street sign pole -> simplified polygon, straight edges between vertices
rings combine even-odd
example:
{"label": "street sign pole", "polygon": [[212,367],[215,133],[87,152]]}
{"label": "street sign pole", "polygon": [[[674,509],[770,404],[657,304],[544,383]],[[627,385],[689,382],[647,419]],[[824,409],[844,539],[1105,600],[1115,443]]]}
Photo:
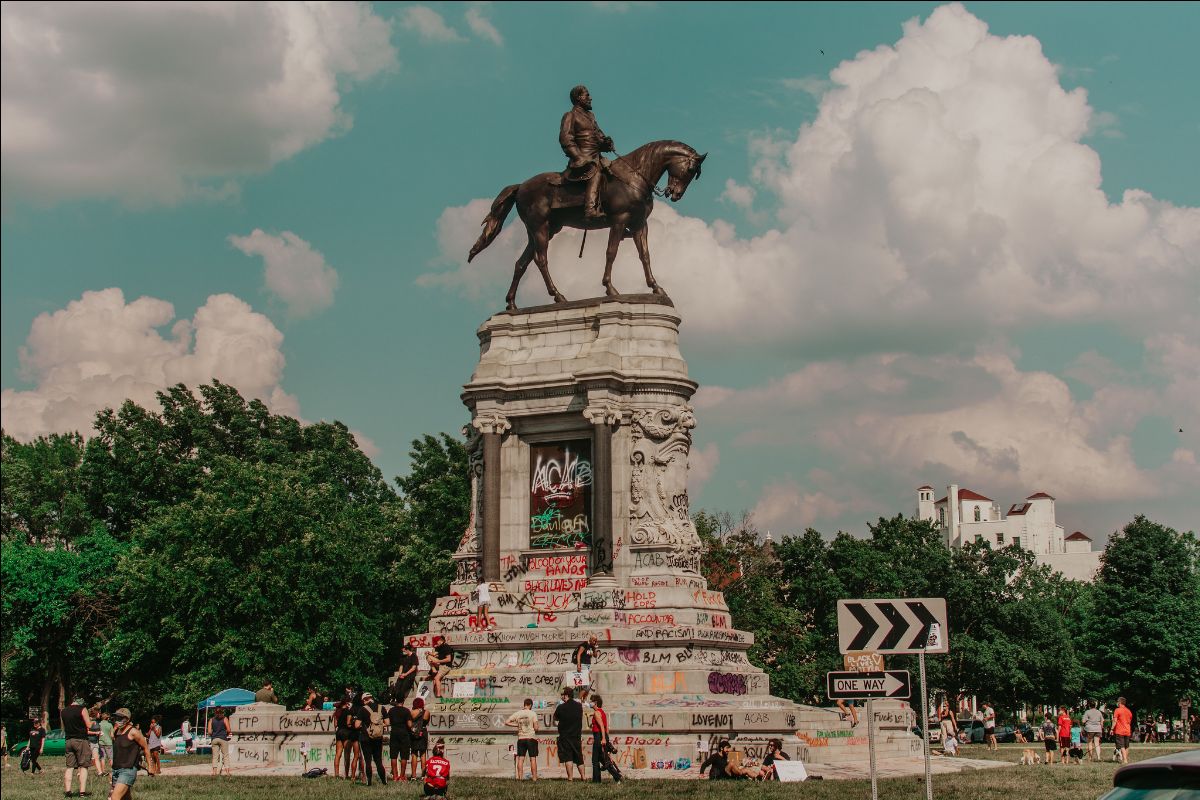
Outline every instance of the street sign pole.
{"label": "street sign pole", "polygon": [[868,736],[871,791],[871,796],[872,800],[878,800],[878,793],[876,767],[876,758],[874,728],[873,700],[868,699],[866,703],[866,711],[868,718]]}
{"label": "street sign pole", "polygon": [[927,800],[932,800],[930,750],[928,732],[928,696],[926,684],[925,654],[923,650],[919,655],[920,698],[921,702],[922,728],[926,796]]}

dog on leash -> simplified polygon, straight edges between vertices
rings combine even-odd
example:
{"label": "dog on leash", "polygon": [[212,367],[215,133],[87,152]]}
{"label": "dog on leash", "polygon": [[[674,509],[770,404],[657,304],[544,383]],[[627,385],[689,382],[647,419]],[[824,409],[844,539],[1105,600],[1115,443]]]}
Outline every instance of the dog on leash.
{"label": "dog on leash", "polygon": [[1020,762],[1023,765],[1041,764],[1041,757],[1031,748],[1025,748],[1022,755]]}

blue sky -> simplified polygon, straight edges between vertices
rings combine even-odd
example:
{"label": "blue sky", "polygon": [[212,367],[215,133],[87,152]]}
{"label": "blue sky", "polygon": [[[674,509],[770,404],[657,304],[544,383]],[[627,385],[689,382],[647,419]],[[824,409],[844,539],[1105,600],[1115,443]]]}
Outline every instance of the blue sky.
{"label": "blue sky", "polygon": [[[349,424],[388,476],[405,471],[409,440],[426,432],[457,430],[467,419],[458,397],[477,357],[476,326],[501,306],[519,241],[511,228],[468,268],[464,255],[499,188],[562,164],[556,129],[574,83],[590,86],[598,120],[623,153],[651,139],[678,138],[709,154],[703,175],[678,205],[656,207],[650,241],[656,272],[684,317],[682,344],[698,393],[692,506],[754,512],[762,528],[864,531],[866,520],[913,509],[917,485],[960,483],[1008,505],[1040,490],[1058,497],[1060,523],[1101,539],[1140,512],[1179,528],[1197,528],[1200,365],[1200,109],[1195,90],[1200,9],[1196,4],[431,4],[382,5],[90,6],[7,4],[3,7],[3,189],[0,351],[4,430],[20,437],[85,426],[96,409],[128,395],[146,403],[162,385],[221,377],[285,413]],[[550,251],[555,278],[571,298],[599,293],[599,240],[577,261],[578,239],[565,234]],[[628,251],[618,261],[617,286],[636,292],[640,274]],[[518,296],[525,305],[545,300],[532,272]]]}

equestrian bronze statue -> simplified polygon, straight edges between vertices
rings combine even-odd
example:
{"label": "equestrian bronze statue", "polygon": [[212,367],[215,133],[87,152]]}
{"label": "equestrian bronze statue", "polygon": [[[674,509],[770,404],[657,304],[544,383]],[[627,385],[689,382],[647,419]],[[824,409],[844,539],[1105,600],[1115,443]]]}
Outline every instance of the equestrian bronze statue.
{"label": "equestrian bronze statue", "polygon": [[[516,310],[515,297],[520,280],[531,261],[536,262],[549,292],[555,302],[567,302],[555,286],[548,267],[548,244],[565,226],[582,230],[609,228],[603,284],[607,296],[619,295],[610,277],[621,239],[632,236],[644,270],[647,286],[654,294],[667,296],[655,280],[650,265],[647,224],[656,192],[676,203],[683,195],[692,180],[699,178],[705,156],[680,141],[662,140],[649,143],[608,163],[600,153],[613,150],[613,141],[602,133],[592,114],[590,93],[581,85],[571,90],[572,108],[563,118],[560,128],[560,143],[570,162],[563,173],[547,172],[501,190],[482,224],[483,231],[469,252],[468,262],[495,240],[514,205],[527,231],[527,245],[515,264],[514,275],[506,297],[507,310]],[[668,176],[667,186],[661,192],[655,188],[665,171]]]}

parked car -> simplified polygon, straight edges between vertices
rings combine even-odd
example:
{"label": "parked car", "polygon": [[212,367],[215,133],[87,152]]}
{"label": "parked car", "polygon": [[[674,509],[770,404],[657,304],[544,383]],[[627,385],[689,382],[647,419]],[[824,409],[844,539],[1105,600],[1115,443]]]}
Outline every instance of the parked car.
{"label": "parked car", "polygon": [[1126,765],[1117,770],[1113,779],[1114,789],[1101,796],[1100,800],[1178,800],[1195,797],[1200,790],[1200,750],[1193,749]]}
{"label": "parked car", "polygon": [[[47,733],[43,746],[42,755],[53,756],[65,754],[65,737],[62,729],[53,729]],[[16,756],[20,755],[28,745],[28,739],[16,744],[12,749],[12,754]]]}
{"label": "parked car", "polygon": [[[959,739],[965,743],[980,744],[985,742],[984,723],[981,719],[958,719]],[[997,725],[995,729],[996,738],[998,743],[1010,743],[1016,741],[1013,726]]]}
{"label": "parked car", "polygon": [[[180,753],[184,752],[184,741],[181,728],[161,737],[165,753]],[[200,753],[211,752],[211,742],[207,736],[197,735],[193,732],[193,753]]]}

